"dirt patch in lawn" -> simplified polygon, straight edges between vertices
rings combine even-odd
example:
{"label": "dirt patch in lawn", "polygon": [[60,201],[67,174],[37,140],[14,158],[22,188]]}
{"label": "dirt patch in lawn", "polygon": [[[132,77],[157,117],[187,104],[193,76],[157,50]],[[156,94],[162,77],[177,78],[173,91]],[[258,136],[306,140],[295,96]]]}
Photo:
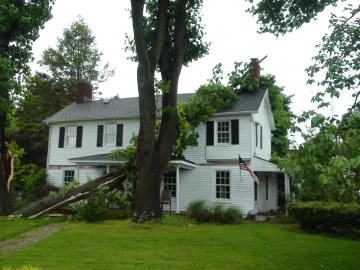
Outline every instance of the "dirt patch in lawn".
{"label": "dirt patch in lawn", "polygon": [[29,245],[37,242],[42,239],[47,237],[63,228],[67,226],[67,224],[61,223],[55,223],[36,228],[24,233],[20,234],[16,238],[4,240],[5,241],[0,241],[0,255],[7,255],[17,250],[25,247]]}

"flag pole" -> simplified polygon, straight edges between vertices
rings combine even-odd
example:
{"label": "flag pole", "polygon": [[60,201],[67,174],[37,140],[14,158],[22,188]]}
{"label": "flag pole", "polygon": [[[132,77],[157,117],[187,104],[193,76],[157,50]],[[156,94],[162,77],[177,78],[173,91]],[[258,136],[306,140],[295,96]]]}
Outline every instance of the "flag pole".
{"label": "flag pole", "polygon": [[241,170],[240,165],[240,156],[238,153],[239,159],[239,163],[240,175],[241,183],[243,181],[242,178]]}

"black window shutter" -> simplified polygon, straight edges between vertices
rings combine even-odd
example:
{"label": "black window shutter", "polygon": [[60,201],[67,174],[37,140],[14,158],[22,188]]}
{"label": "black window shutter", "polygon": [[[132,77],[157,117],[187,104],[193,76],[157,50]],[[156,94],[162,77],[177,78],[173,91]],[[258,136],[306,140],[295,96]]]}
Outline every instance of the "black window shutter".
{"label": "black window shutter", "polygon": [[262,127],[260,124],[260,149],[264,148],[263,147],[263,138]]}
{"label": "black window shutter", "polygon": [[123,124],[117,124],[117,129],[116,142],[116,146],[122,146],[123,144]]}
{"label": "black window shutter", "polygon": [[77,126],[76,141],[76,147],[82,147],[82,140],[83,130],[83,126]]}
{"label": "black window shutter", "polygon": [[97,147],[102,147],[103,145],[103,136],[104,126],[102,125],[98,125],[97,136]]}
{"label": "black window shutter", "polygon": [[235,120],[231,120],[231,142],[233,145],[238,144],[239,144],[239,119],[233,119]]}
{"label": "black window shutter", "polygon": [[207,146],[211,146],[214,145],[214,121],[207,121],[206,124],[206,144]]}
{"label": "black window shutter", "polygon": [[64,148],[65,131],[65,127],[60,127],[59,134],[59,140],[58,147],[60,148]]}

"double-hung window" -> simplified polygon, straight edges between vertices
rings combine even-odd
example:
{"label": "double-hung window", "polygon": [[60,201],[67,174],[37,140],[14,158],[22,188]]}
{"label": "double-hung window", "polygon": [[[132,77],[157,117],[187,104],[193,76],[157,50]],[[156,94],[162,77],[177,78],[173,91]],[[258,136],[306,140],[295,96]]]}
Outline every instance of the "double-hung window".
{"label": "double-hung window", "polygon": [[230,199],[230,171],[216,171],[216,181],[215,185],[216,193],[216,199]]}
{"label": "double-hung window", "polygon": [[73,170],[65,170],[64,173],[64,185],[66,185],[70,183],[70,182],[74,180],[75,171]]}
{"label": "double-hung window", "polygon": [[169,171],[164,174],[164,190],[169,190],[171,191],[171,195],[172,197],[176,197],[176,171]]}
{"label": "double-hung window", "polygon": [[217,127],[218,143],[230,143],[230,122],[228,121],[218,121],[217,123]]}
{"label": "double-hung window", "polygon": [[71,147],[75,147],[76,143],[76,126],[68,126],[67,129],[67,133],[66,142],[67,146]]}
{"label": "double-hung window", "polygon": [[115,145],[116,139],[116,124],[108,124],[106,125],[105,136],[105,145]]}

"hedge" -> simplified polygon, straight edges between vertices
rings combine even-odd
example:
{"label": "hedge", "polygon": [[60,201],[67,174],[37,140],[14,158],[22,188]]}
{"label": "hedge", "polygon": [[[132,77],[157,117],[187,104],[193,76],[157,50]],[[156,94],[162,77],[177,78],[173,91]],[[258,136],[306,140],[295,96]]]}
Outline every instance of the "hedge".
{"label": "hedge", "polygon": [[360,204],[354,204],[327,203],[323,202],[296,202],[287,204],[288,215],[298,221],[304,229],[319,230],[328,232],[341,230],[348,231],[360,230]]}

